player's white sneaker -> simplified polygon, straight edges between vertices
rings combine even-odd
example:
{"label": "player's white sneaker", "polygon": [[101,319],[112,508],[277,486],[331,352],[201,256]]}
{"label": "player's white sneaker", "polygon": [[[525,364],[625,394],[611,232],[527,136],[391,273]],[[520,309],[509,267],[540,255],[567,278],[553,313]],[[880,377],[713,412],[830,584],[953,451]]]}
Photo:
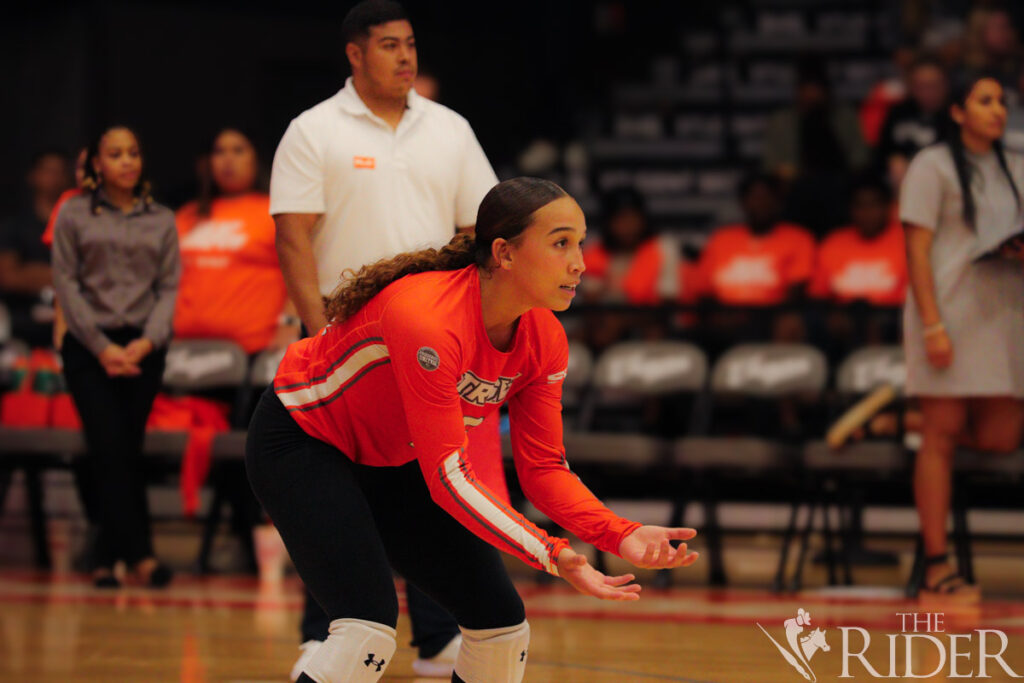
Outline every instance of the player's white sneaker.
{"label": "player's white sneaker", "polygon": [[290,680],[294,683],[302,673],[305,666],[316,653],[324,641],[312,640],[308,640],[299,646],[301,653],[298,659],[293,666],[290,675]]}
{"label": "player's white sneaker", "polygon": [[459,633],[437,655],[428,659],[415,659],[412,665],[414,671],[417,675],[425,677],[450,678],[453,672],[456,660],[462,641],[462,637]]}

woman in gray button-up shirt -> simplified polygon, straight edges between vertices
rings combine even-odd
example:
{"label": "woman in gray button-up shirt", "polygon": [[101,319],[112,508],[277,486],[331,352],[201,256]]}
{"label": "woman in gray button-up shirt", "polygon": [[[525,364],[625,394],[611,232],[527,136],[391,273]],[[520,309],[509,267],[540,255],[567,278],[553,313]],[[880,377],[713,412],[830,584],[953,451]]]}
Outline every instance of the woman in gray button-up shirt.
{"label": "woman in gray button-up shirt", "polygon": [[126,127],[113,127],[104,132],[88,151],[86,193],[68,200],[58,215],[54,230],[53,278],[69,329],[61,350],[69,390],[82,419],[88,450],[86,506],[98,528],[94,580],[97,586],[118,587],[111,568],[123,559],[145,585],[163,586],[172,578],[169,570],[154,558],[141,456],[145,424],[162,377],[180,271],[180,260],[173,212],[150,200],[147,183],[142,179],[142,160],[135,134]]}

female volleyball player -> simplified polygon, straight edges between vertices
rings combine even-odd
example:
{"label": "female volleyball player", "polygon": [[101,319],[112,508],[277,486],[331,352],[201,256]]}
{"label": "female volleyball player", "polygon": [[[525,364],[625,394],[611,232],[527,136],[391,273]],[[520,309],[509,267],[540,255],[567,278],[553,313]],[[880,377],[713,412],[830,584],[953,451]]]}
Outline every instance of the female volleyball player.
{"label": "female volleyball player", "polygon": [[977,594],[946,561],[946,526],[950,502],[953,455],[958,442],[983,450],[1010,451],[1019,445],[1024,418],[1024,274],[1013,253],[999,253],[998,244],[1021,228],[1024,156],[1004,149],[1001,143],[1007,115],[1003,89],[996,79],[981,77],[959,89],[950,111],[956,127],[946,141],[919,152],[909,167],[901,192],[900,218],[906,229],[910,290],[904,310],[904,345],[907,362],[907,393],[920,399],[923,443],[916,457],[914,487],[926,557],[925,591],[943,594]]}
{"label": "female volleyball player", "polygon": [[551,537],[510,508],[477,479],[464,454],[466,432],[505,402],[509,404],[515,464],[525,493],[540,510],[580,538],[644,568],[689,566],[697,556],[669,542],[693,538],[695,531],[641,525],[619,517],[600,503],[567,467],[561,440],[560,395],[567,364],[567,337],[552,312],[569,306],[584,269],[581,247],[586,228],[582,210],[560,187],[542,179],[518,178],[497,185],[482,199],[474,236],[458,236],[445,248],[406,254],[365,267],[339,288],[328,305],[329,325],[315,337],[291,345],[250,426],[246,463],[254,490],[278,528],[303,580],[332,619],[329,638],[307,665],[299,681],[359,683],[378,680],[394,654],[398,607],[390,568],[394,568],[455,615],[464,634],[452,681],[514,682],[523,679],[529,636],[524,609],[496,549],[513,554],[532,566],[562,577],[582,593],[605,599],[636,600],[640,589],[630,574],[610,578],[595,570],[562,539]]}

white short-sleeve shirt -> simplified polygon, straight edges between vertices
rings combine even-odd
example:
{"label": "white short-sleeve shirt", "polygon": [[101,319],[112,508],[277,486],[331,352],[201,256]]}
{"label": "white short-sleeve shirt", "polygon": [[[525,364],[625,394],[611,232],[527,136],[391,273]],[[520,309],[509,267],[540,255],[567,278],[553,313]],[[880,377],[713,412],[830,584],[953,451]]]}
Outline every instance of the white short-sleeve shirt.
{"label": "white short-sleeve shirt", "polygon": [[373,113],[358,96],[350,77],[339,93],[299,115],[291,122],[276,151],[272,170],[270,213],[322,213],[314,229],[313,245],[321,294],[328,296],[338,284],[341,273],[402,252],[443,245],[452,238],[456,227],[474,225],[480,200],[498,181],[468,122],[457,113],[410,90],[406,110],[396,130]]}

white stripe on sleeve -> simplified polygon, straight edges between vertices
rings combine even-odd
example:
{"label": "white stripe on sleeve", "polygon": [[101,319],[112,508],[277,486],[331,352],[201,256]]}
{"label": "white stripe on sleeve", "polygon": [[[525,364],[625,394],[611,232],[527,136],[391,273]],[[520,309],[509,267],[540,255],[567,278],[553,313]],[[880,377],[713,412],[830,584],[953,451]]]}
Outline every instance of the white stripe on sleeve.
{"label": "white stripe on sleeve", "polygon": [[468,481],[460,465],[460,452],[456,451],[443,461],[443,474],[457,495],[487,523],[522,547],[538,561],[547,572],[557,576],[557,568],[553,565],[545,545],[504,511],[490,500]]}

